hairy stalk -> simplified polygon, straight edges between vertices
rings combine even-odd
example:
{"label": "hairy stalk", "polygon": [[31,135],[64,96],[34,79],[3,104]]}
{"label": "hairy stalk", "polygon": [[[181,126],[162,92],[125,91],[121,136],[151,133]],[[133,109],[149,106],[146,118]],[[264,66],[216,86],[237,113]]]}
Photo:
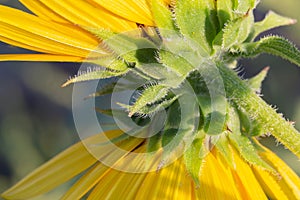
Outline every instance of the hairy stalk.
{"label": "hairy stalk", "polygon": [[273,136],[286,147],[299,157],[300,157],[300,135],[293,125],[287,121],[270,106],[256,94],[252,91],[246,83],[238,77],[238,76],[234,71],[223,65],[219,65],[218,67],[223,78],[224,83],[227,96],[231,98],[230,100],[237,104],[241,108],[251,115],[251,117],[259,121],[264,126],[263,129],[265,133],[272,133]]}

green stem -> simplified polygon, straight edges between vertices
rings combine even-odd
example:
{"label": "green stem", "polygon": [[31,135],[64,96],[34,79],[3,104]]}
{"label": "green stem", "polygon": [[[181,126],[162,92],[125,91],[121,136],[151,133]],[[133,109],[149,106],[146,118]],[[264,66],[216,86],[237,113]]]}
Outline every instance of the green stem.
{"label": "green stem", "polygon": [[223,78],[224,83],[227,96],[232,101],[247,112],[254,118],[260,122],[263,126],[265,133],[270,133],[280,142],[284,145],[296,155],[300,158],[300,133],[296,130],[292,124],[287,121],[262,99],[250,89],[246,83],[238,77],[238,76],[234,71],[223,65],[218,66],[220,73]]}

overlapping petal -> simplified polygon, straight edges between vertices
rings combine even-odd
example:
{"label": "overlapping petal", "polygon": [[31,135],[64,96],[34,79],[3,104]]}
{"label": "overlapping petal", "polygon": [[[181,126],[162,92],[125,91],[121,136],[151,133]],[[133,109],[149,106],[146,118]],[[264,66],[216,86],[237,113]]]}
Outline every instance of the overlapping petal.
{"label": "overlapping petal", "polygon": [[[119,131],[109,131],[103,134],[96,135],[85,140],[84,144],[81,142],[74,145],[61,153],[54,158],[37,169],[26,177],[13,187],[2,194],[4,198],[11,199],[26,199],[44,193],[65,182],[90,167],[100,159],[106,158],[109,155],[114,155],[114,157],[109,159],[115,159],[116,162],[127,154],[124,152],[129,152],[137,147],[142,141],[141,139],[134,139],[126,141],[126,143],[120,144],[120,148],[127,150],[122,152],[118,151],[110,146],[104,146],[99,144],[106,142],[106,137],[111,138],[117,137],[123,132]],[[90,146],[88,151],[85,146]],[[90,151],[94,152],[92,155]]]}
{"label": "overlapping petal", "polygon": [[234,160],[235,164],[235,170],[232,170],[233,175],[236,183],[237,183],[237,187],[240,192],[241,190],[242,198],[245,199],[267,199],[267,197],[263,190],[252,171],[252,170],[249,164],[244,161],[237,152],[233,149]]}
{"label": "overlapping petal", "polygon": [[289,199],[300,199],[300,179],[294,171],[284,162],[268,149],[264,148],[265,151],[260,154],[262,158],[272,166],[279,174],[280,175],[279,180],[277,178],[277,183],[278,183],[282,191],[286,194]]}
{"label": "overlapping petal", "polygon": [[103,28],[118,32],[130,30],[136,28],[136,23],[123,19],[104,9],[100,9],[94,6],[86,0],[76,0],[76,4],[71,0],[59,1],[61,0],[37,0],[29,1],[24,0],[21,2],[28,7],[40,6],[32,11],[39,15],[40,7],[47,7],[46,16],[50,17],[54,13],[64,19],[68,21],[72,24],[80,26],[84,26],[96,28]]}
{"label": "overlapping petal", "polygon": [[0,6],[1,17],[0,20],[0,27],[1,31],[0,36],[1,41],[5,42],[12,45],[38,52],[44,53],[43,55],[39,54],[22,55],[8,54],[1,56],[0,60],[4,61],[13,60],[49,61],[79,62],[84,60],[92,51],[96,50],[100,57],[108,54],[108,52],[98,47],[101,42],[99,39],[84,29],[97,28],[102,28],[109,29],[116,32],[121,32],[137,28],[136,22],[124,19],[103,8],[101,9],[94,4],[83,0],[79,0],[75,3],[69,0],[65,1],[30,0],[22,0],[22,3],[30,9],[37,16],[15,9],[4,6]]}
{"label": "overlapping petal", "polygon": [[[47,21],[27,13],[11,8],[3,6],[0,6],[0,11],[3,17],[0,20],[0,27],[1,29],[0,36],[7,42],[17,46],[24,47],[31,50],[38,51],[50,54],[65,55],[80,57],[85,57],[99,45],[99,40],[87,32],[82,29],[56,23],[49,21]],[[108,52],[98,50],[99,55],[104,55]]]}
{"label": "overlapping petal", "polygon": [[54,11],[50,9],[47,5],[43,4],[41,1],[37,0],[20,0],[21,3],[25,6],[32,12],[36,15],[43,19],[50,21],[54,21],[62,23],[69,23],[69,21],[65,19],[58,14]]}
{"label": "overlapping petal", "polygon": [[[83,0],[74,1],[68,0],[64,1],[54,0],[21,0],[22,3],[36,15],[34,15],[15,9],[4,6],[0,6],[1,17],[0,22],[0,27],[1,31],[0,36],[1,41],[5,42],[11,45],[16,46],[45,54],[36,54],[22,55],[11,54],[1,55],[0,60],[3,61],[17,60],[36,61],[53,61],[76,62],[81,62],[93,51],[97,49],[99,56],[109,54],[103,49],[97,48],[101,42],[100,40],[86,30],[93,28],[100,28],[109,29],[115,32],[121,32],[131,30],[137,28],[137,23],[148,25],[154,25],[153,18],[151,11],[151,1],[144,0],[142,1],[115,1],[91,0],[87,1]],[[168,0],[164,0],[165,4],[170,2]]]}
{"label": "overlapping petal", "polygon": [[[104,198],[119,199],[236,199],[267,199],[268,197],[276,199],[297,199],[300,190],[298,177],[275,155],[267,150],[261,154],[263,158],[278,171],[277,175],[251,165],[244,161],[233,147],[230,148],[232,152],[234,160],[233,166],[229,165],[225,158],[215,148],[206,156],[200,174],[200,186],[198,187],[194,184],[193,180],[188,174],[181,158],[169,165],[159,170],[146,173],[131,173],[125,172],[134,166],[137,170],[145,168],[145,159],[142,159],[143,153],[146,152],[146,144],[144,139],[131,139],[117,145],[128,152],[123,154],[109,146],[103,145],[105,141],[105,137],[98,137],[101,135],[96,135],[85,140],[71,147],[48,162],[29,175],[15,186],[2,195],[8,199],[24,199],[41,194],[65,182],[71,178],[79,174],[86,169],[88,170],[69,190],[62,198],[66,200],[79,199],[88,194],[88,200],[95,200]],[[120,171],[104,165],[97,160],[103,158],[114,159],[115,166],[121,167],[124,171]],[[121,131],[109,131],[102,134],[110,138],[120,137]],[[149,168],[157,167],[159,159],[158,157],[152,160]],[[136,153],[137,156],[129,156],[131,152]],[[84,147],[89,146],[89,151]]]}
{"label": "overlapping petal", "polygon": [[1,55],[0,56],[0,61],[19,61],[17,60],[25,61],[29,61],[48,62],[82,62],[86,59],[84,58],[74,56],[62,55],[44,54],[3,54]]}
{"label": "overlapping petal", "polygon": [[[244,192],[237,187],[238,183],[233,175],[235,173],[228,169],[228,165],[224,159],[223,160],[215,150],[213,153],[210,153],[206,156],[204,165],[201,170],[200,181],[200,185],[198,190],[196,190],[198,199],[243,199]],[[226,168],[222,166],[224,163],[227,167]]]}
{"label": "overlapping petal", "polygon": [[101,0],[92,0],[100,6],[123,18],[140,23],[141,24],[150,25],[154,25],[154,23],[152,17],[151,10],[149,6],[149,1],[147,0],[142,0],[138,1],[134,0],[125,1],[121,0],[105,0],[107,1]]}

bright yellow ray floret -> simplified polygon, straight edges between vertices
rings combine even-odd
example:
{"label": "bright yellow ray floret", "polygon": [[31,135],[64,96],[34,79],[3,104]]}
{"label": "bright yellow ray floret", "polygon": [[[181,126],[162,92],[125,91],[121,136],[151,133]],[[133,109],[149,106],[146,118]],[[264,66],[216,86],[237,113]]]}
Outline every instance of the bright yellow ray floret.
{"label": "bright yellow ray floret", "polygon": [[[1,18],[0,23],[1,32],[0,35],[4,42],[32,50],[50,54],[72,56],[80,57],[84,58],[99,45],[98,39],[78,28],[60,24],[51,21],[47,21],[27,13],[11,8],[0,6],[0,13],[6,17]],[[105,51],[98,53],[105,55]]]}
{"label": "bright yellow ray floret", "polygon": [[36,6],[38,2],[41,5],[32,11],[37,13],[37,16],[40,11],[39,7],[43,6],[47,8],[48,12],[41,14],[50,16],[53,12],[65,20],[74,25],[85,26],[92,28],[100,28],[100,27],[112,30],[118,32],[124,31],[136,28],[135,22],[131,22],[125,19],[121,18],[117,16],[112,12],[112,14],[109,10],[103,9],[96,7],[92,4],[87,1],[83,0],[77,0],[75,4],[74,1],[68,0],[63,1],[53,0],[42,0],[38,1],[34,0],[34,1],[23,0],[22,3],[29,8]]}
{"label": "bright yellow ray floret", "polygon": [[[2,196],[8,199],[26,199],[32,196],[44,193],[63,183],[87,169],[90,168],[69,190],[61,199],[77,199],[92,191],[89,195],[87,199],[100,199],[105,197],[115,199],[152,199],[156,198],[163,199],[243,199],[267,199],[267,195],[275,199],[298,199],[300,190],[299,179],[295,173],[274,154],[266,149],[262,156],[273,166],[277,167],[279,175],[275,176],[264,170],[254,167],[250,167],[239,155],[233,147],[230,147],[234,160],[234,165],[230,166],[221,154],[215,148],[205,157],[204,164],[201,170],[200,179],[200,186],[196,187],[192,179],[188,174],[181,158],[168,166],[157,171],[146,173],[132,173],[124,172],[107,167],[97,160],[106,157],[115,157],[115,163],[122,165],[125,170],[133,163],[136,168],[142,167],[144,160],[138,157],[126,157],[126,154],[122,154],[114,155],[118,152],[100,144],[103,141],[103,134],[111,139],[118,136],[123,132],[119,131],[109,131],[105,133],[96,135],[84,141],[74,145],[43,165],[5,193]],[[143,139],[137,139],[133,138],[117,144],[118,146],[134,153],[143,153],[147,150]],[[83,143],[91,148],[94,154],[92,155],[85,147]]]}
{"label": "bright yellow ray floret", "polygon": [[0,60],[11,60],[52,61],[81,62],[88,56],[91,51],[97,50],[100,56],[104,56],[108,54],[104,49],[98,48],[102,41],[84,29],[98,28],[102,28],[111,30],[115,32],[121,32],[131,30],[137,28],[137,23],[152,26],[154,25],[153,18],[150,7],[150,2],[145,0],[141,1],[123,1],[81,0],[74,1],[68,0],[64,1],[50,0],[21,0],[21,2],[37,16],[4,6],[0,6],[0,12],[2,16],[0,20],[0,40],[12,45],[39,52],[46,53],[42,55],[30,54],[25,55],[17,54],[0,55]]}

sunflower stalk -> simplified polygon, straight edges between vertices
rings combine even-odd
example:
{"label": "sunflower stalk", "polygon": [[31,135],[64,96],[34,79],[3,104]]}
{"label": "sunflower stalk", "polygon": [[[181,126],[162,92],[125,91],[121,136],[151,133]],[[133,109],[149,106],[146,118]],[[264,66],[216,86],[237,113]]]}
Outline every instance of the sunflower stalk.
{"label": "sunflower stalk", "polygon": [[293,125],[287,121],[279,114],[269,105],[254,93],[251,90],[234,72],[230,70],[225,66],[220,65],[219,67],[221,75],[227,79],[224,79],[227,94],[233,102],[237,104],[239,108],[243,109],[250,114],[252,118],[258,120],[263,127],[263,132],[270,133],[277,138],[277,140],[283,144],[295,154],[300,158],[300,136],[299,132],[295,129]]}

